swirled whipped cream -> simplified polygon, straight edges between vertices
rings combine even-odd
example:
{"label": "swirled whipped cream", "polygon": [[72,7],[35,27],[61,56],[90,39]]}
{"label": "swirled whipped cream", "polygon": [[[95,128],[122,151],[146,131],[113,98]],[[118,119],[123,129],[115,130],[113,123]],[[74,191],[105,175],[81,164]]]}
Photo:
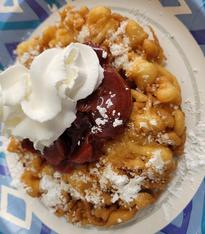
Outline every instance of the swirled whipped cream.
{"label": "swirled whipped cream", "polygon": [[101,83],[103,79],[103,69],[100,65],[99,60],[95,52],[90,46],[78,43],[73,43],[63,49],[61,48],[55,48],[46,50],[34,59],[29,69],[19,64],[10,67],[0,74],[0,114],[3,125],[3,133],[9,136],[14,136],[19,139],[28,139],[34,143],[34,147],[42,152],[44,147],[48,147],[64,132],[66,128],[70,127],[76,116],[76,105],[78,100],[83,99],[90,95]]}

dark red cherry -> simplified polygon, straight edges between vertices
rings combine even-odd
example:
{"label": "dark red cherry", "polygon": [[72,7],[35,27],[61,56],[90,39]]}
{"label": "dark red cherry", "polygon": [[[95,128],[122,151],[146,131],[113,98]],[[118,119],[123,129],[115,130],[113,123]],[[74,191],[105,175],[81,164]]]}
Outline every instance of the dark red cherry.
{"label": "dark red cherry", "polygon": [[[92,117],[94,123],[94,127],[100,130],[96,130],[94,134],[101,138],[110,138],[116,136],[120,131],[129,118],[132,108],[132,101],[131,92],[125,81],[119,74],[115,69],[109,66],[104,66],[104,78],[103,82],[96,92],[84,100],[79,102],[77,108],[78,111],[83,112],[90,113]],[[97,119],[101,119],[104,123],[99,126],[96,121]]]}
{"label": "dark red cherry", "polygon": [[21,143],[22,148],[32,153],[41,153],[37,151],[34,147],[32,142],[28,139],[24,139]]}
{"label": "dark red cherry", "polygon": [[44,149],[43,158],[45,158],[49,164],[55,166],[59,165],[62,161],[66,159],[67,153],[68,152],[67,149],[65,142],[60,138],[54,142],[51,146]]}
{"label": "dark red cherry", "polygon": [[93,161],[92,160],[93,154],[93,148],[91,144],[87,142],[85,142],[72,156],[70,160],[72,163],[79,164],[83,164],[89,162]]}

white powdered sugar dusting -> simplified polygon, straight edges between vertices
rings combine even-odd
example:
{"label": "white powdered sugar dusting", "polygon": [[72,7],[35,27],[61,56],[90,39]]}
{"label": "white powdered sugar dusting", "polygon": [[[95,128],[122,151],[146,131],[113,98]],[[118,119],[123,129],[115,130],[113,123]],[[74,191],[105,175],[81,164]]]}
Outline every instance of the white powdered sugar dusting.
{"label": "white powdered sugar dusting", "polygon": [[103,118],[105,119],[109,117],[108,116],[106,113],[107,113],[107,109],[103,107],[97,106],[97,109],[102,117]]}
{"label": "white powdered sugar dusting", "polygon": [[97,206],[99,206],[103,202],[100,191],[96,191],[94,192],[87,190],[84,192],[86,193],[85,198],[86,201],[91,203]]}
{"label": "white powdered sugar dusting", "polygon": [[91,132],[94,133],[102,132],[102,129],[100,127],[94,126],[91,128]]}
{"label": "white powdered sugar dusting", "polygon": [[108,109],[109,108],[114,105],[113,104],[113,103],[110,97],[106,102],[105,105],[106,103]]}
{"label": "white powdered sugar dusting", "polygon": [[55,208],[59,205],[65,204],[66,202],[62,194],[63,191],[67,191],[68,190],[68,186],[62,181],[56,180],[51,177],[52,176],[44,175],[40,181],[40,188],[43,192],[42,197],[41,195],[41,200],[45,206],[55,210]]}
{"label": "white powdered sugar dusting", "polygon": [[[114,61],[113,61],[112,65],[118,69],[122,68],[125,69],[125,70],[130,68],[131,64],[131,63],[129,60],[128,53],[130,49],[130,43],[129,39],[126,35],[126,33],[125,33],[128,21],[127,20],[122,22],[121,23],[119,27],[115,33],[111,34],[110,39],[109,37],[110,43],[110,51],[113,57],[115,57]],[[120,43],[116,43],[116,39],[120,37],[122,37],[122,42]]]}
{"label": "white powdered sugar dusting", "polygon": [[123,186],[129,182],[129,180],[127,176],[125,175],[120,175],[113,171],[112,166],[110,165],[108,165],[104,171],[103,176],[108,180],[114,185],[117,187]]}
{"label": "white powdered sugar dusting", "polygon": [[141,190],[141,186],[144,180],[144,177],[139,176],[135,176],[135,177],[130,179],[125,175],[120,175],[113,171],[112,166],[110,165],[108,165],[105,169],[101,178],[101,183],[102,185],[102,180],[106,185],[109,181],[112,185],[112,186],[115,190],[112,197],[112,202],[114,203],[118,200],[120,199],[128,203],[130,202],[137,197],[138,192]]}
{"label": "white powdered sugar dusting", "polygon": [[104,126],[108,121],[107,109],[103,107],[99,106],[97,106],[97,110],[98,110],[100,115],[102,116],[98,118],[95,121],[95,122],[97,126],[93,126],[91,130],[92,134],[93,133],[101,132],[102,130],[102,126]]}
{"label": "white powdered sugar dusting", "polygon": [[157,136],[156,141],[161,144],[174,145],[175,145],[175,142],[171,139],[170,139],[168,134],[167,133],[163,134],[162,133],[158,133]]}
{"label": "white powdered sugar dusting", "polygon": [[115,56],[119,56],[127,52],[128,50],[128,48],[124,45],[122,43],[120,44],[113,44],[110,46],[110,50],[111,54],[115,57]]}
{"label": "white powdered sugar dusting", "polygon": [[110,40],[112,40],[112,41],[116,40],[119,35],[125,34],[126,26],[127,28],[128,21],[127,20],[122,22],[121,23],[119,27],[115,33],[111,34]]}
{"label": "white powdered sugar dusting", "polygon": [[115,128],[115,127],[123,125],[123,121],[118,118],[116,118],[113,123],[113,127]]}
{"label": "white powdered sugar dusting", "polygon": [[164,162],[161,156],[161,150],[155,150],[153,153],[153,154],[150,160],[146,163],[146,167],[153,167],[157,172],[161,174],[162,173],[163,173],[165,163]]}
{"label": "white powdered sugar dusting", "polygon": [[107,52],[103,50],[102,56],[105,60],[107,58],[108,54]]}
{"label": "white powdered sugar dusting", "polygon": [[81,181],[85,183],[88,183],[90,180],[90,178],[84,174],[80,174],[75,173],[70,177],[72,180]]}
{"label": "white powdered sugar dusting", "polygon": [[185,146],[185,153],[186,165],[188,170],[198,170],[198,167],[201,166],[205,166],[205,122],[199,122],[199,123],[195,129],[190,131],[188,134],[187,139]]}
{"label": "white powdered sugar dusting", "polygon": [[95,122],[98,126],[105,125],[106,122],[107,124],[108,120],[107,119],[97,118],[95,121]]}
{"label": "white powdered sugar dusting", "polygon": [[124,186],[120,188],[119,188],[117,192],[119,193],[121,199],[125,201],[126,202],[130,202],[137,197],[138,193],[141,189],[141,185],[144,180],[144,177],[138,176],[133,177],[135,178],[130,179],[128,183]]}
{"label": "white powdered sugar dusting", "polygon": [[17,155],[12,155],[13,159],[10,163],[9,166],[10,172],[13,179],[11,183],[12,186],[16,188],[20,188],[23,189],[25,187],[21,181],[21,177],[23,173],[25,168],[24,168]]}
{"label": "white powdered sugar dusting", "polygon": [[84,197],[74,188],[69,184],[67,184],[68,188],[68,191],[67,192],[71,195],[73,199],[78,200],[79,199],[84,200]]}
{"label": "white powdered sugar dusting", "polygon": [[[93,126],[91,130],[92,133],[102,132],[102,128],[109,120],[109,118],[107,114],[107,109],[105,107],[97,106],[97,109],[100,115],[100,117],[96,119],[95,118],[95,122],[97,126]],[[113,124],[114,129],[115,128],[119,126],[123,125],[123,120],[120,120],[119,118],[121,114],[119,113],[117,113],[118,117],[115,118],[112,124]],[[111,107],[113,105],[112,98],[116,96],[116,94],[108,93],[110,94],[110,98],[105,102],[107,108]],[[115,109],[114,111],[113,109],[112,115],[114,116],[116,113]]]}
{"label": "white powdered sugar dusting", "polygon": [[128,54],[126,53],[121,56],[117,57],[116,57],[113,63],[112,64],[114,67],[119,68],[123,67],[125,70],[130,68],[131,66],[131,62],[129,62]]}
{"label": "white powdered sugar dusting", "polygon": [[43,192],[41,196],[41,200],[45,206],[49,208],[52,211],[56,211],[56,210],[59,206],[61,207],[65,205],[66,205],[66,199],[63,195],[63,192],[69,193],[72,197],[75,200],[82,199],[80,200],[85,200],[85,198],[74,188],[69,184],[67,184],[61,179],[61,175],[59,178],[59,174],[57,171],[57,175],[56,173],[55,178],[51,176],[47,175],[45,175],[41,178],[40,183],[40,190]]}

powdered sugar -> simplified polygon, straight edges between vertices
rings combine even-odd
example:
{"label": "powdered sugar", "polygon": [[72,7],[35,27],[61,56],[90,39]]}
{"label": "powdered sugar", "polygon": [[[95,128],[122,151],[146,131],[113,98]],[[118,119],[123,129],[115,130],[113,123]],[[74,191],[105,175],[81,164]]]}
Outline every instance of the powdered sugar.
{"label": "powdered sugar", "polygon": [[86,201],[91,203],[97,206],[98,206],[103,203],[103,199],[101,195],[100,191],[97,191],[99,190],[93,192],[89,190],[86,190],[85,193],[86,193],[85,198]]}
{"label": "powdered sugar", "polygon": [[169,195],[167,200],[163,204],[163,210],[165,214],[165,217],[168,221],[170,218],[170,211],[174,206],[172,197],[180,197],[183,195],[183,191],[181,187],[181,184],[185,179],[190,181],[193,184],[194,180],[193,174],[197,173],[197,175],[199,170],[204,170],[205,164],[205,156],[204,158],[205,152],[205,122],[203,121],[202,121],[198,123],[196,127],[188,132],[185,147],[184,157],[182,158],[178,164],[178,168],[176,172],[175,177],[177,179],[173,179],[169,185],[168,189]]}
{"label": "powdered sugar", "polygon": [[105,103],[107,106],[107,108],[111,108],[109,107],[113,106],[113,103],[111,99],[112,98],[108,99]]}
{"label": "powdered sugar", "polygon": [[107,109],[103,107],[99,106],[97,106],[97,109],[98,111],[101,116],[102,117],[98,117],[100,118],[95,119],[95,122],[97,126],[93,126],[91,130],[92,134],[93,133],[101,132],[102,130],[102,126],[104,126],[108,121]]}
{"label": "powdered sugar", "polygon": [[14,187],[23,189],[25,187],[22,183],[21,181],[21,177],[25,169],[22,164],[19,160],[19,157],[16,155],[11,155],[13,156],[13,160],[11,162],[9,166],[11,175],[13,179],[11,183],[12,186]]}
{"label": "powdered sugar", "polygon": [[127,28],[128,21],[126,20],[127,21],[122,21],[119,27],[116,32],[111,34],[110,40],[113,41],[117,39],[119,35],[125,34],[126,26]]}
{"label": "powdered sugar", "polygon": [[105,125],[106,122],[107,124],[108,120],[107,119],[97,118],[95,121],[95,122],[98,126]]}
{"label": "powdered sugar", "polygon": [[66,203],[66,201],[62,194],[63,191],[67,191],[68,190],[68,186],[61,180],[56,180],[50,176],[46,175],[44,175],[40,181],[40,188],[43,192],[42,197],[41,195],[41,200],[45,206],[49,207],[50,209],[54,209],[55,212],[57,206],[62,205]]}
{"label": "powdered sugar", "polygon": [[106,113],[107,113],[107,109],[103,107],[97,106],[97,109],[102,117],[103,118],[105,119],[109,117],[108,116]]}
{"label": "powdered sugar", "polygon": [[158,143],[162,144],[171,145],[175,145],[175,142],[169,138],[169,135],[167,133],[163,134],[162,133],[158,133],[156,140]]}
{"label": "powdered sugar", "polygon": [[51,211],[55,211],[58,207],[62,207],[66,204],[67,200],[66,199],[63,195],[63,192],[70,194],[73,199],[75,200],[82,199],[80,200],[85,200],[85,197],[83,196],[72,186],[71,185],[64,182],[61,177],[54,178],[54,177],[47,175],[45,175],[41,178],[40,183],[40,188],[42,192],[43,192],[41,196],[41,200],[45,206],[51,209]]}
{"label": "powdered sugar", "polygon": [[186,165],[188,170],[198,170],[198,167],[201,166],[205,166],[205,122],[199,122],[199,123],[195,129],[194,130],[190,130],[187,136],[187,140],[185,146],[185,153]]}
{"label": "powdered sugar", "polygon": [[129,61],[128,54],[123,54],[122,56],[116,57],[113,63],[112,64],[113,66],[119,69],[120,68],[122,68],[126,70],[130,68],[131,66],[131,62]]}
{"label": "powdered sugar", "polygon": [[123,186],[129,182],[129,180],[127,176],[125,175],[120,175],[113,171],[112,167],[110,166],[112,165],[108,165],[104,171],[103,174],[103,176],[115,186],[118,187]]}
{"label": "powdered sugar", "polygon": [[87,183],[90,181],[90,178],[84,174],[82,173],[83,174],[75,173],[70,177],[73,181],[74,179],[76,182],[80,182]]}
{"label": "powdered sugar", "polygon": [[93,126],[91,130],[92,133],[95,133],[102,132],[102,129],[100,127],[94,126]]}
{"label": "powdered sugar", "polygon": [[108,54],[107,52],[103,50],[102,56],[105,60],[107,58]]}
{"label": "powdered sugar", "polygon": [[130,202],[137,197],[138,193],[141,189],[142,182],[144,181],[144,177],[138,176],[133,177],[135,178],[130,179],[128,183],[124,186],[119,188],[117,192],[119,193],[120,198],[124,201],[129,203]]}
{"label": "powdered sugar", "polygon": [[128,52],[128,48],[123,44],[122,43],[120,44],[112,44],[110,47],[110,51],[111,53],[114,57],[122,55],[127,52]]}
{"label": "powdered sugar", "polygon": [[114,172],[111,165],[108,165],[105,169],[102,176],[101,180],[101,184],[103,180],[106,185],[109,181],[111,184],[115,191],[113,193],[112,198],[112,202],[114,203],[119,199],[123,200],[123,201],[128,203],[135,199],[138,193],[141,189],[141,186],[143,182],[144,178],[145,177],[135,176],[136,177],[130,179],[125,175],[121,175]]}
{"label": "powdered sugar", "polygon": [[150,160],[146,163],[146,167],[153,167],[153,169],[154,169],[159,173],[161,173],[159,174],[163,173],[165,163],[164,162],[161,156],[161,152],[162,154],[161,150],[155,150],[153,153],[153,154]]}
{"label": "powdered sugar", "polygon": [[115,127],[123,125],[123,121],[118,118],[116,118],[113,123],[113,127],[115,128]]}
{"label": "powdered sugar", "polygon": [[[131,64],[131,63],[129,60],[128,53],[130,49],[130,43],[129,39],[126,35],[125,33],[128,21],[127,20],[122,22],[121,23],[117,31],[111,35],[110,39],[109,37],[110,43],[110,51],[113,57],[115,57],[114,61],[113,61],[112,65],[118,69],[122,68],[125,69],[125,70],[130,68]],[[121,37],[122,39],[121,43],[116,42],[117,39]]]}
{"label": "powdered sugar", "polygon": [[[109,120],[109,118],[107,114],[107,109],[103,107],[99,106],[97,106],[97,109],[101,117],[100,117],[96,119],[95,118],[95,122],[97,126],[92,127],[91,132],[94,133],[101,132],[102,130],[102,126],[104,126]],[[114,119],[113,126],[114,128],[119,126],[122,125],[123,125],[123,121],[119,119],[120,115],[120,113],[117,113],[118,117]],[[114,94],[110,93],[110,97],[105,103],[108,109],[110,107],[113,105],[112,98],[116,96],[116,94]],[[113,109],[112,115],[114,116],[116,113],[115,109],[114,111]]]}

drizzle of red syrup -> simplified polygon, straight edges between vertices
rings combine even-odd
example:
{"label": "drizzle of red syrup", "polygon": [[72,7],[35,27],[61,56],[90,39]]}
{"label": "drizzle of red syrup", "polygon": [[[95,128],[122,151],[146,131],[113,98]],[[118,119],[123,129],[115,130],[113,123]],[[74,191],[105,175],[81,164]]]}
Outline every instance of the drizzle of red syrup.
{"label": "drizzle of red syrup", "polygon": [[[70,172],[74,168],[86,163],[96,161],[102,152],[101,150],[105,142],[119,135],[123,130],[127,121],[128,121],[132,108],[132,102],[131,91],[125,80],[121,76],[109,63],[107,58],[103,58],[103,49],[90,43],[86,43],[91,46],[92,46],[98,56],[101,65],[104,69],[104,78],[102,83],[95,92],[85,99],[81,100],[77,103],[77,114],[76,119],[72,124],[70,128],[66,129],[64,133],[54,142],[52,146],[45,148],[42,157],[51,165],[61,172]],[[26,149],[33,152],[35,151],[30,140],[24,140],[21,145]],[[106,119],[105,123],[99,126],[96,122],[97,119]],[[105,111],[106,118],[103,117],[101,110]],[[114,123],[116,120],[123,124],[115,125]]]}

